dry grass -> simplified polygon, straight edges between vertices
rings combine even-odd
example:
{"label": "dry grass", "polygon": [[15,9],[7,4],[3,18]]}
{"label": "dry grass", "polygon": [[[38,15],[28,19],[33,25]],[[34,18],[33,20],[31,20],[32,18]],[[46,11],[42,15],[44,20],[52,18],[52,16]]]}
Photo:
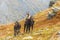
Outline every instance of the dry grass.
{"label": "dry grass", "polygon": [[[57,14],[53,19],[49,20],[47,19],[48,11],[52,11],[50,7],[49,9],[46,10],[41,12],[38,12],[38,14],[34,15],[35,24],[34,25],[34,30],[29,33],[25,33],[23,32],[24,26],[24,20],[23,20],[19,22],[22,26],[20,32],[21,30],[21,34],[20,34],[15,37],[14,37],[13,33],[14,35],[13,27],[14,29],[14,23],[5,25],[0,25],[0,40],[59,40],[60,38],[59,36],[58,38],[56,34],[59,32],[60,32],[60,11],[58,12],[57,13]],[[58,4],[59,6],[59,3],[57,3],[53,6],[56,6]]]}

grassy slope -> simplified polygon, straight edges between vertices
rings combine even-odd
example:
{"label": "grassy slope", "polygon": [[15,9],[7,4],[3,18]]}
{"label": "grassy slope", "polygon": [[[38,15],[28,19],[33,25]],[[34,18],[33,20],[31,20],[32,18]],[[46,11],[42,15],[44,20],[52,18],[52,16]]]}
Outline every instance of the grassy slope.
{"label": "grassy slope", "polygon": [[[20,30],[22,34],[15,37],[13,37],[13,32],[14,34],[13,29],[14,23],[9,24],[5,25],[1,25],[0,30],[0,40],[5,40],[3,39],[8,40],[26,40],[24,39],[33,40],[55,40],[56,39],[57,40],[56,37],[57,39],[56,35],[58,31],[59,33],[60,29],[60,12],[58,10],[57,14],[53,19],[49,20],[47,19],[48,11],[52,11],[50,7],[49,9],[46,10],[41,12],[38,12],[38,14],[34,15],[35,24],[34,25],[34,30],[30,32],[32,33],[26,34],[28,33],[23,33],[23,31],[24,25],[23,27],[24,23],[24,21],[23,19],[20,23],[22,26],[21,30]],[[53,6],[60,6],[60,3],[58,2]],[[28,39],[28,37],[29,37],[29,38]]]}

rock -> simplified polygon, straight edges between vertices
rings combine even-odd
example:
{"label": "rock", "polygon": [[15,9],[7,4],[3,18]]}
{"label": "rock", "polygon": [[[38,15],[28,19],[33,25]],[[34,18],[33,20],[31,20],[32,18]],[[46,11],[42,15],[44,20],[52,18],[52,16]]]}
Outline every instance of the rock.
{"label": "rock", "polygon": [[59,32],[55,35],[60,35],[60,32]]}
{"label": "rock", "polygon": [[6,39],[7,40],[11,39],[13,37],[11,36],[7,36]]}
{"label": "rock", "polygon": [[23,40],[32,39],[34,38],[31,36],[26,36],[28,37],[24,37]]}

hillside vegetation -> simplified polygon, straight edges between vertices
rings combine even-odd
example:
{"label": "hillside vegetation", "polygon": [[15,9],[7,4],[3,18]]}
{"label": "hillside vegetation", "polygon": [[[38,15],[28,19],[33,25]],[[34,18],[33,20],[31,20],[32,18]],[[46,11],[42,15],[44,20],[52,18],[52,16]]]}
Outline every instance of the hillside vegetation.
{"label": "hillside vegetation", "polygon": [[[19,22],[22,26],[20,32],[21,30],[21,34],[16,36],[16,37],[13,36],[14,32],[13,30],[14,26],[14,23],[7,24],[3,25],[0,25],[0,40],[60,40],[60,35],[57,33],[60,33],[60,9],[57,13],[56,16],[49,20],[47,18],[49,10],[50,11],[52,11],[51,8],[49,8],[41,12],[39,12],[35,15],[34,16],[35,23],[34,26],[34,30],[32,31],[28,34],[29,33],[25,33],[23,32],[24,26],[24,20],[22,20]],[[58,1],[52,6],[56,7],[54,6],[60,7],[60,1]]]}

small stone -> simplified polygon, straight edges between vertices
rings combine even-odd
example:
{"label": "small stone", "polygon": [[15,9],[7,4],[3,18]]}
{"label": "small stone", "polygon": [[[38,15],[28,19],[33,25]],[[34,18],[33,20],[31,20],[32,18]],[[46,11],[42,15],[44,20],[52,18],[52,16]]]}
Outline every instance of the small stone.
{"label": "small stone", "polygon": [[33,37],[32,36],[28,36],[23,38],[25,40],[29,39],[33,39]]}
{"label": "small stone", "polygon": [[7,40],[8,40],[13,37],[11,36],[6,37]]}

